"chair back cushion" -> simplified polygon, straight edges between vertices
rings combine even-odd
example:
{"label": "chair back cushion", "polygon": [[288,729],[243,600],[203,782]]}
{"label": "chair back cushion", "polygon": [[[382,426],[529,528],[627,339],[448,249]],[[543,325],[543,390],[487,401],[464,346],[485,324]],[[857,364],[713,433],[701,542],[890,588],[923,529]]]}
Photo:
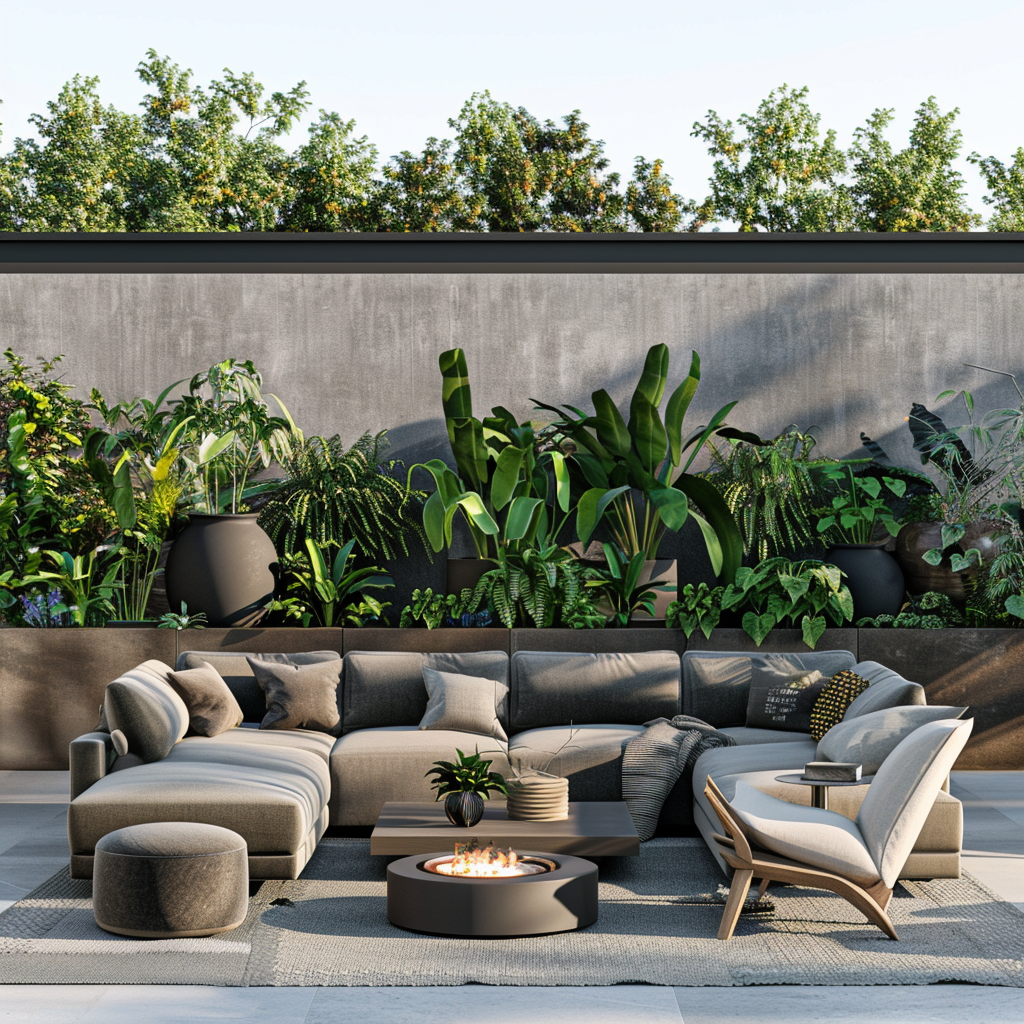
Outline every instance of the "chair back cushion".
{"label": "chair back cushion", "polygon": [[885,885],[891,888],[909,856],[942,785],[970,736],[973,720],[942,719],[924,724],[905,737],[880,766],[857,815],[856,822],[871,857]]}
{"label": "chair back cushion", "polygon": [[104,698],[105,715],[112,731],[122,733],[129,753],[139,756],[146,764],[164,759],[176,743],[184,737],[189,725],[189,710],[169,682],[171,667],[157,660],[148,660],[107,685]]}
{"label": "chair back cushion", "polygon": [[[418,727],[427,709],[428,695],[423,674],[424,667],[451,674],[480,677],[508,687],[509,659],[504,651],[454,653],[361,652],[354,651],[345,655],[342,713],[343,733],[357,729],[396,726]],[[499,719],[504,729],[508,726],[503,701],[499,708]]]}
{"label": "chair back cushion", "polygon": [[817,669],[827,680],[842,670],[852,668],[857,660],[852,653],[845,651],[814,651],[780,654],[741,654],[722,652],[690,651],[682,655],[683,713],[700,719],[718,728],[745,725],[753,666],[792,678]]}
{"label": "chair back cushion", "polygon": [[924,689],[919,684],[909,681],[894,671],[876,662],[868,661],[858,663],[853,670],[856,674],[869,681],[869,688],[856,697],[847,709],[843,717],[844,722],[883,709],[907,705],[924,705],[926,701]]}
{"label": "chair back cushion", "polygon": [[680,713],[681,689],[679,655],[672,651],[592,654],[516,651],[511,658],[512,685],[510,720],[512,732],[555,726],[594,724],[640,725],[657,717],[671,718]]}

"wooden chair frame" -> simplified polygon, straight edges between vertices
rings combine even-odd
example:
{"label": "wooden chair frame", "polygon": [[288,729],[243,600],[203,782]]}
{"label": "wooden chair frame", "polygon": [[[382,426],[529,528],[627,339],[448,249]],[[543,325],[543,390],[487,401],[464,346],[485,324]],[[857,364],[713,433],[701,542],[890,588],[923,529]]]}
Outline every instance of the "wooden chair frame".
{"label": "wooden chair frame", "polygon": [[728,941],[732,936],[753,879],[759,878],[758,898],[763,896],[770,882],[776,881],[832,891],[853,905],[890,938],[898,941],[898,936],[886,912],[893,891],[881,881],[864,888],[841,876],[757,849],[752,836],[709,775],[705,789],[705,794],[720,822],[725,835],[713,835],[719,853],[734,872],[717,939]]}

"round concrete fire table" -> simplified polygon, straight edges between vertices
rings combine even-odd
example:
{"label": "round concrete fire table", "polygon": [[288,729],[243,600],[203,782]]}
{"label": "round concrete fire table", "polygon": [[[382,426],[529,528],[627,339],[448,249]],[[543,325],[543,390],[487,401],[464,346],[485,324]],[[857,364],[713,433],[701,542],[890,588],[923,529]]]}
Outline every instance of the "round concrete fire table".
{"label": "round concrete fire table", "polygon": [[445,852],[415,855],[394,861],[387,868],[387,918],[392,924],[408,930],[430,934],[466,937],[519,937],[568,931],[589,926],[598,920],[598,869],[594,863],[574,856],[520,851],[520,860],[532,873],[509,876],[477,877],[441,874],[427,867],[452,858]]}

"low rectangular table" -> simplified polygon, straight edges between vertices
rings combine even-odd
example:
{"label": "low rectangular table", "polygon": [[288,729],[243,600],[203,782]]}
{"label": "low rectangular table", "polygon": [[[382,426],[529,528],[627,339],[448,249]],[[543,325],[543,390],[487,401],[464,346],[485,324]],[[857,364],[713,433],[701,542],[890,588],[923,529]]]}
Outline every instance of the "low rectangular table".
{"label": "low rectangular table", "polygon": [[398,856],[453,850],[455,842],[465,842],[474,836],[483,846],[492,841],[497,847],[589,857],[639,856],[639,838],[625,802],[570,802],[568,819],[561,821],[524,821],[507,819],[505,802],[492,801],[485,803],[484,817],[477,825],[467,828],[454,826],[446,818],[442,803],[389,802],[384,805],[371,836],[371,855]]}

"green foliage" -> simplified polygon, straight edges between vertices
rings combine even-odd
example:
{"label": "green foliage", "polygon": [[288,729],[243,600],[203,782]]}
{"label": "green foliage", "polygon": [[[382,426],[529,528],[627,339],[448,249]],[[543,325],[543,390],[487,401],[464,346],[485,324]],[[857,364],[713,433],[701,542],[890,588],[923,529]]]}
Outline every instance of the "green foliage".
{"label": "green foliage", "polygon": [[993,156],[983,158],[977,153],[973,153],[967,158],[970,163],[977,165],[985,181],[989,194],[983,197],[984,202],[995,207],[995,212],[987,223],[987,230],[1001,232],[1024,231],[1024,148],[1019,147],[1015,152],[1011,163],[1007,165]]}
{"label": "green foliage", "polygon": [[425,774],[426,779],[435,776],[431,781],[431,788],[435,790],[435,801],[451,793],[466,792],[477,793],[485,799],[490,799],[490,792],[497,792],[507,796],[507,787],[505,778],[498,773],[489,771],[492,761],[483,759],[478,749],[471,755],[466,755],[460,750],[456,749],[457,758],[455,762],[440,760],[433,763],[433,767]]}
{"label": "green foliage", "polygon": [[24,577],[20,582],[20,587],[30,587],[40,584],[59,590],[64,601],[54,606],[51,611],[57,615],[67,613],[73,626],[102,625],[115,611],[113,597],[117,582],[117,564],[110,564],[109,553],[97,548],[84,555],[71,555],[68,551],[47,550],[42,553],[54,568],[40,569]]}
{"label": "green foliage", "polygon": [[[329,627],[342,624],[342,619],[352,625],[361,626],[377,621],[388,606],[364,594],[365,589],[388,589],[394,586],[391,576],[376,567],[353,568],[348,565],[356,542],[352,539],[342,546],[330,541],[323,548],[308,537],[305,542],[306,554],[282,555],[281,570],[285,585],[285,598],[271,602],[271,610],[285,613],[286,618],[296,618],[303,626],[314,625]],[[330,565],[325,550],[339,545],[339,550]]]}
{"label": "green foliage", "polygon": [[900,526],[882,495],[883,487],[897,497],[902,497],[906,490],[906,481],[892,477],[855,476],[852,465],[848,463],[826,469],[821,475],[840,491],[832,499],[830,510],[818,520],[817,529],[827,543],[870,544],[883,529],[891,536],[897,535]]}
{"label": "green foliage", "polygon": [[712,461],[707,477],[720,492],[742,532],[745,552],[759,560],[779,555],[791,555],[798,549],[813,543],[816,538],[815,509],[825,500],[816,481],[816,471],[834,464],[834,460],[811,458],[816,441],[812,434],[790,427],[769,441],[733,440],[722,446],[709,443]]}
{"label": "green foliage", "polygon": [[205,612],[188,613],[186,602],[182,601],[180,613],[169,611],[161,616],[158,622],[158,628],[165,628],[179,630],[190,628],[200,629],[205,627],[208,621]]}
{"label": "green foliage", "polygon": [[963,176],[952,167],[961,150],[961,132],[952,128],[959,108],[942,115],[934,97],[930,97],[917,109],[908,147],[896,153],[883,134],[894,118],[893,109],[876,109],[864,127],[857,129],[850,154],[853,172],[852,192],[856,206],[856,229],[866,231],[968,231],[981,224],[982,218],[967,207]]}
{"label": "green foliage", "polygon": [[606,621],[607,626],[627,627],[635,611],[643,611],[653,618],[657,593],[667,588],[666,580],[654,579],[645,582],[641,581],[645,560],[645,553],[641,551],[630,556],[613,544],[606,543],[602,545],[606,561],[606,568],[597,567],[590,569],[586,585],[611,607],[611,612]]}
{"label": "green foliage", "polygon": [[732,122],[721,118],[714,110],[709,111],[704,122],[695,122],[691,134],[708,144],[708,152],[715,160],[710,181],[711,193],[701,206],[703,220],[723,219],[737,222],[741,231],[848,231],[852,216],[852,201],[839,181],[846,169],[846,158],[832,129],[819,138],[820,115],[812,112],[805,99],[808,88],[791,89],[785,83],[762,101],[753,115],[743,114],[736,120],[745,133],[738,138]]}
{"label": "green foliage", "polygon": [[851,620],[853,615],[853,602],[849,589],[842,582],[842,573],[837,567],[814,560],[795,562],[780,557],[766,560],[754,568],[743,567],[738,570],[735,582],[726,586],[721,597],[721,609],[742,611],[742,626],[758,647],[773,628],[800,628],[805,645],[813,649],[825,630],[829,617],[837,626]]}
{"label": "green foliage", "polygon": [[402,468],[401,462],[385,460],[389,445],[385,431],[364,434],[347,450],[338,436],[305,438],[300,431],[294,430],[278,444],[277,460],[286,475],[262,506],[259,522],[283,554],[291,554],[310,538],[321,546],[348,537],[356,541],[360,551],[371,558],[392,559],[400,552],[409,555],[408,537],[417,537],[426,546],[426,538],[419,520],[422,492],[410,491],[392,474]]}
{"label": "green foliage", "polygon": [[717,627],[721,619],[722,603],[725,588],[720,586],[711,589],[705,582],[700,582],[695,588],[693,584],[687,584],[680,589],[678,599],[669,604],[666,615],[666,627],[682,629],[688,640],[698,627],[706,638],[710,638],[712,630]]}
{"label": "green foliage", "polygon": [[[688,374],[671,393],[662,419],[660,408],[666,390],[669,364],[669,347],[660,343],[649,348],[642,373],[631,398],[628,422],[624,420],[609,393],[604,388],[591,394],[595,412],[591,416],[577,409],[536,403],[562,417],[549,428],[572,440],[579,447],[569,464],[586,489],[578,501],[576,531],[584,548],[603,520],[619,548],[631,557],[641,552],[646,560],[654,558],[665,529],[679,530],[691,514],[700,527],[715,572],[730,581],[742,558],[742,538],[727,505],[713,485],[689,472],[693,461],[712,435],[749,437],[722,426],[735,401],[720,408],[706,426],[700,426],[685,440],[682,431],[685,417],[700,381],[700,359],[693,351]],[[699,505],[702,516],[691,507],[691,500]]]}
{"label": "green foliage", "polygon": [[966,623],[964,617],[948,595],[936,592],[927,592],[923,594],[910,596],[897,615],[881,615],[874,618],[860,618],[855,624],[860,628],[878,627],[935,629],[962,626]]}
{"label": "green foliage", "polygon": [[429,629],[439,628],[451,622],[456,623],[467,613],[471,614],[476,612],[481,600],[471,588],[464,588],[460,594],[434,594],[432,588],[421,589],[417,588],[412,591],[410,604],[403,608],[400,618],[400,628],[408,628],[421,621]]}

